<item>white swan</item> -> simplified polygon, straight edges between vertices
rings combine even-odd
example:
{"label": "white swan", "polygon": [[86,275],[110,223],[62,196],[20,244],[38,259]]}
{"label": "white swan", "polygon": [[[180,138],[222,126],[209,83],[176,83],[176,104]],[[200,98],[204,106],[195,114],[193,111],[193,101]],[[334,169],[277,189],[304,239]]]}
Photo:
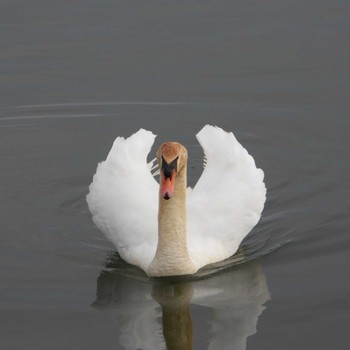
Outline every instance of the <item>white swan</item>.
{"label": "white swan", "polygon": [[160,169],[160,186],[151,173],[155,160],[148,164],[146,159],[154,142],[155,136],[152,132],[142,129],[126,139],[118,136],[106,160],[98,165],[87,199],[93,220],[97,226],[115,246],[123,260],[142,268],[149,276],[159,276],[193,274],[205,265],[226,259],[234,254],[242,240],[258,222],[266,200],[266,189],[263,180],[264,174],[261,169],[257,169],[254,160],[236,139],[232,133],[228,133],[217,127],[206,125],[196,136],[204,151],[206,162],[204,171],[193,190],[186,189],[187,165],[187,150],[181,145],[174,142],[163,143],[157,153],[157,159]]}

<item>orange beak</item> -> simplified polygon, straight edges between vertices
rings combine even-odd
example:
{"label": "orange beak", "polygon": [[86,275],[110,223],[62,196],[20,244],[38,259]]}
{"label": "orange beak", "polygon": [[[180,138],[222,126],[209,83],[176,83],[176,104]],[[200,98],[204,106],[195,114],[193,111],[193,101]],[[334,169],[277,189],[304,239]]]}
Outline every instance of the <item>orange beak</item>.
{"label": "orange beak", "polygon": [[163,173],[162,171],[160,192],[163,198],[167,200],[173,197],[175,190],[175,182],[176,172],[173,168],[171,177],[165,177],[164,172]]}

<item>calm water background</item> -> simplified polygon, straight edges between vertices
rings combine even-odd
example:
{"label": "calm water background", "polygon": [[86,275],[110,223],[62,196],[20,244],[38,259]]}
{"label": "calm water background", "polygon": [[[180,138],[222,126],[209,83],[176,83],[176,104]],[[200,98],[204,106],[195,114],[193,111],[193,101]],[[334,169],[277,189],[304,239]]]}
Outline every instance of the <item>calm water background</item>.
{"label": "calm water background", "polygon": [[[103,1],[3,0],[0,5],[0,151],[1,229],[0,260],[0,349],[163,349],[166,341],[171,349],[205,349],[348,349],[350,345],[350,275],[349,190],[350,6],[348,1],[293,1],[281,0],[253,1]],[[240,253],[232,262],[245,262],[206,279],[198,280],[153,282],[117,259],[111,246],[93,225],[84,199],[98,161],[104,160],[116,135],[128,136],[142,127],[159,134],[156,145],[165,140],[176,140],[186,145],[190,155],[189,184],[194,185],[202,170],[202,154],[194,135],[206,123],[215,124],[232,131],[265,171],[268,197],[262,220],[244,242]]]}

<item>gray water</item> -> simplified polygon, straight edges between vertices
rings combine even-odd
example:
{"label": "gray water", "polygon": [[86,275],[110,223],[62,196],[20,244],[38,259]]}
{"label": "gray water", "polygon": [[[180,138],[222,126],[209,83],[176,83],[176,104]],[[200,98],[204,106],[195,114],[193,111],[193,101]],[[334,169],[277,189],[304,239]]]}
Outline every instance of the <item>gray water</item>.
{"label": "gray water", "polygon": [[[285,0],[249,1],[75,1],[3,0],[0,5],[0,161],[1,225],[0,266],[0,349],[166,349],[317,349],[349,349],[350,277],[349,191],[350,7],[348,0],[289,1]],[[158,134],[155,147],[164,140],[177,140],[187,147],[190,155],[189,184],[194,185],[202,170],[202,152],[194,136],[207,122],[232,131],[264,170],[268,194],[261,221],[245,239],[238,254],[225,266],[218,264],[195,278],[149,280],[138,270],[122,262],[110,244],[92,223],[85,199],[97,163],[105,158],[116,136],[128,136],[142,127]]]}

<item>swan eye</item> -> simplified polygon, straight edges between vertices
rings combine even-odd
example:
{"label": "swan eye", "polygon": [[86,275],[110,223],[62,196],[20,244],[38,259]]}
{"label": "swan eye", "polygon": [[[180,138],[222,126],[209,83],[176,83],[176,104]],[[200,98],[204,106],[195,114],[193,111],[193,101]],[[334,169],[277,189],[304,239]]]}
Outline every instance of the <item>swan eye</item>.
{"label": "swan eye", "polygon": [[174,169],[176,173],[177,171],[177,165],[178,157],[175,158],[171,163],[167,163],[163,157],[162,155],[162,168],[165,178],[169,178],[171,179],[173,171]]}

